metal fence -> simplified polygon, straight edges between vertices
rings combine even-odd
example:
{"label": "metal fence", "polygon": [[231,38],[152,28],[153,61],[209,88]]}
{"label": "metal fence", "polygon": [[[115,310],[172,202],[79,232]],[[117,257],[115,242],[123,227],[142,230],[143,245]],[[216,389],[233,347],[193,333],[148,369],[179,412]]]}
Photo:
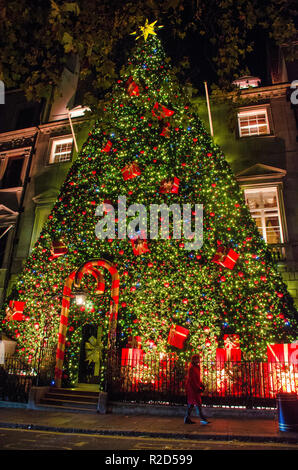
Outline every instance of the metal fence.
{"label": "metal fence", "polygon": [[0,365],[0,400],[4,401],[8,401],[26,403],[28,402],[29,393],[32,386],[37,386],[48,385],[52,382],[55,362],[55,350],[48,348],[50,349],[43,349],[32,359],[30,363],[23,361],[20,357],[16,356],[6,355],[4,359],[4,364]]}
{"label": "metal fence", "polygon": [[[227,406],[244,406],[248,408],[261,407],[276,407],[276,395],[281,392],[298,393],[298,366],[289,363],[241,362],[230,362],[202,361],[201,366],[201,378],[205,388],[202,398],[204,403],[208,405]],[[113,366],[108,368],[107,385],[110,400],[144,402],[142,403],[159,402],[174,404],[185,404],[186,400],[185,391],[185,386],[188,364],[182,363],[171,356],[162,361],[159,356],[150,355],[149,359],[144,356],[142,360],[130,359],[114,361]]]}
{"label": "metal fence", "polygon": [[[219,362],[202,360],[201,365],[201,378],[205,388],[202,398],[204,404],[211,406],[243,406],[248,408],[263,407],[276,407],[276,395],[281,392],[298,393],[298,364],[275,362]],[[128,357],[124,359],[116,356],[109,360],[105,378],[109,401],[127,401],[141,403],[186,404],[185,386],[188,364],[181,362],[176,355],[141,354],[135,357]],[[55,349],[43,349],[29,364],[23,362],[20,357],[6,356],[4,365],[0,365],[0,400],[27,403],[31,386],[39,386],[50,385],[54,377],[55,359]]]}

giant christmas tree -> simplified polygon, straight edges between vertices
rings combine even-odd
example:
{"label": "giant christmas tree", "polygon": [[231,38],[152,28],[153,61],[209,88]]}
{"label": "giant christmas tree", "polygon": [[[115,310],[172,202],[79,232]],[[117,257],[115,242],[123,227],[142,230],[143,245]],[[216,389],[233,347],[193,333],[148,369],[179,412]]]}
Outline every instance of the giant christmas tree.
{"label": "giant christmas tree", "polygon": [[[261,359],[265,357],[267,342],[290,342],[297,337],[296,311],[273,261],[270,253],[245,205],[242,193],[222,152],[211,139],[176,80],[155,31],[158,27],[147,23],[137,40],[135,48],[121,76],[106,100],[102,118],[96,123],[66,179],[46,224],[13,290],[10,300],[25,302],[21,320],[5,317],[3,327],[18,343],[18,354],[29,363],[37,349],[47,344],[57,345],[63,286],[68,275],[89,259],[108,258],[117,267],[120,277],[120,297],[117,336],[117,348],[125,347],[129,337],[139,337],[144,351],[176,352],[184,359],[196,352],[214,355],[215,348],[220,346],[224,333],[239,334],[241,348],[245,359]],[[181,238],[174,238],[172,218],[168,237],[149,238],[150,219],[140,222],[135,228],[140,237],[119,236],[117,206],[120,196],[126,198],[127,207],[137,202],[148,209],[154,204],[179,205],[192,204],[194,214],[196,204],[203,204],[203,245],[198,249],[185,249],[189,240],[182,231]],[[95,324],[102,330],[102,349],[106,348],[108,331],[109,279],[105,274],[107,295],[95,296],[93,276],[84,277],[84,286],[89,293],[85,305],[71,304],[65,345],[64,378],[74,383],[78,368],[78,357],[84,325]],[[115,237],[100,239],[94,234],[102,215],[108,214],[112,207],[116,208]],[[179,332],[181,327],[186,339],[180,348],[169,340],[169,332]],[[105,203],[106,211],[96,212]],[[136,218],[129,215],[127,221],[132,221]]]}

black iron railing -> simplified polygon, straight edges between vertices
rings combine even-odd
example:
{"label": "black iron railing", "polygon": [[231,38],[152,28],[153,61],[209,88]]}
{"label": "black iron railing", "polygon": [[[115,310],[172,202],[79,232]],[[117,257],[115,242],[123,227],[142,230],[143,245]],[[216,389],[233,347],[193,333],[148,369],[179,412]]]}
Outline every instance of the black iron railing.
{"label": "black iron railing", "polygon": [[36,356],[32,358],[30,363],[17,356],[6,355],[4,359],[4,364],[0,364],[0,400],[4,401],[8,401],[26,403],[28,402],[29,393],[32,386],[36,386],[49,385],[53,379],[54,375],[55,357],[55,350],[52,348],[43,348]]}
{"label": "black iron railing", "polygon": [[[276,394],[282,392],[291,392],[298,393],[298,365],[281,362],[219,362],[202,360],[201,365],[201,378],[205,386],[205,390],[203,394],[203,403],[212,406],[242,406],[250,408],[259,407],[276,407]],[[140,403],[186,404],[185,386],[188,364],[183,363],[174,355],[147,354],[125,359],[114,356],[110,358],[106,372],[105,382],[109,401],[132,401]],[[54,377],[55,359],[55,349],[43,349],[29,364],[22,361],[19,357],[9,356],[5,357],[5,364],[0,366],[0,400],[27,403],[31,386],[39,386],[50,385]]]}
{"label": "black iron railing", "polygon": [[[226,406],[244,406],[249,408],[258,407],[275,407],[277,392],[291,392],[298,393],[298,366],[286,363],[244,362],[229,362],[203,361],[201,365],[201,377],[205,387],[203,395],[203,403],[211,405]],[[151,356],[140,361],[131,359],[124,361],[117,360],[109,369],[107,375],[107,388],[110,400],[144,402],[162,402],[172,404],[181,404],[186,402],[185,389],[185,383],[188,366],[170,357],[162,361],[159,356],[149,355]]]}

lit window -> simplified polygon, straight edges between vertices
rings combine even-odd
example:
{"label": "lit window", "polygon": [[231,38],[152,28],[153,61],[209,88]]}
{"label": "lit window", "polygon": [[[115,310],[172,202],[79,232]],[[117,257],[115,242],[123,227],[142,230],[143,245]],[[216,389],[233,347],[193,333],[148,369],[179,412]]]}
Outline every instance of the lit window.
{"label": "lit window", "polygon": [[248,111],[242,111],[238,113],[238,119],[239,131],[240,137],[254,136],[259,135],[265,135],[270,134],[270,129],[267,110],[265,107],[261,109],[254,110]]}
{"label": "lit window", "polygon": [[244,190],[246,203],[261,235],[268,244],[276,244],[283,243],[283,235],[282,231],[280,211],[277,188],[275,187],[264,188],[248,189]]}
{"label": "lit window", "polygon": [[71,160],[72,149],[73,145],[73,138],[69,137],[71,138],[66,138],[54,140],[52,144],[51,153],[49,163],[59,163],[69,161]]}

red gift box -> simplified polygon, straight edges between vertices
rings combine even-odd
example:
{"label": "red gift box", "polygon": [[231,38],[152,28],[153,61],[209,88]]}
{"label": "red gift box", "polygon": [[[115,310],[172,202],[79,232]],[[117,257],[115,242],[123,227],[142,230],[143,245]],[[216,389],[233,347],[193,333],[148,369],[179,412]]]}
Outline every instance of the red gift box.
{"label": "red gift box", "polygon": [[171,110],[160,104],[156,102],[152,110],[152,115],[160,120],[161,119],[172,116],[174,113],[175,112]]}
{"label": "red gift box", "polygon": [[180,181],[177,177],[173,177],[175,178],[166,179],[161,182],[160,191],[161,194],[171,193],[178,194],[179,189],[179,185]]}
{"label": "red gift box", "polygon": [[240,349],[240,340],[239,335],[235,334],[230,334],[232,335],[224,335],[223,340],[224,338],[224,345],[225,349]]}
{"label": "red gift box", "polygon": [[139,88],[138,86],[133,79],[133,77],[131,77],[127,80],[126,85],[126,87],[127,91],[130,96],[139,96]]}
{"label": "red gift box", "polygon": [[105,146],[102,150],[104,152],[109,152],[111,150],[112,146],[112,145],[111,141],[108,141]]}
{"label": "red gift box", "polygon": [[121,169],[122,174],[125,181],[136,177],[141,175],[141,172],[139,167],[137,163],[134,162],[127,164],[125,167]]}
{"label": "red gift box", "polygon": [[287,344],[267,344],[267,357],[269,363],[280,363],[293,364],[298,365],[298,343],[291,343]]}
{"label": "red gift box", "polygon": [[168,138],[170,137],[170,125],[168,122],[165,127],[164,126],[160,134],[162,136]]}
{"label": "red gift box", "polygon": [[217,250],[217,251],[215,255],[212,260],[212,262],[214,262],[224,267],[231,269],[233,269],[237,260],[239,256],[234,250],[224,247],[225,246],[220,246]]}
{"label": "red gift box", "polygon": [[127,347],[130,348],[141,349],[141,337],[139,336],[131,336],[129,337],[128,338]]}
{"label": "red gift box", "polygon": [[137,238],[139,239],[131,240],[134,255],[140,255],[150,251],[149,246],[148,248],[147,240]]}
{"label": "red gift box", "polygon": [[189,330],[183,327],[176,325],[172,325],[170,329],[169,335],[168,338],[168,344],[169,344],[180,349],[183,349],[184,345],[186,339],[189,334]]}
{"label": "red gift box", "polygon": [[144,353],[145,352],[140,349],[130,348],[123,348],[121,354],[121,365],[124,366],[129,366],[134,367],[142,363],[142,361]]}
{"label": "red gift box", "polygon": [[216,361],[217,363],[230,362],[240,362],[241,360],[241,350],[239,349],[233,349],[217,348],[216,351]]}
{"label": "red gift box", "polygon": [[23,316],[24,308],[26,303],[22,301],[15,301],[11,300],[9,303],[9,306],[7,310],[7,316],[6,318],[10,320],[21,321],[24,319],[24,314]]}
{"label": "red gift box", "polygon": [[67,252],[68,251],[66,246],[62,240],[54,240],[52,243],[52,247],[51,251],[53,258],[56,258],[66,254]]}

